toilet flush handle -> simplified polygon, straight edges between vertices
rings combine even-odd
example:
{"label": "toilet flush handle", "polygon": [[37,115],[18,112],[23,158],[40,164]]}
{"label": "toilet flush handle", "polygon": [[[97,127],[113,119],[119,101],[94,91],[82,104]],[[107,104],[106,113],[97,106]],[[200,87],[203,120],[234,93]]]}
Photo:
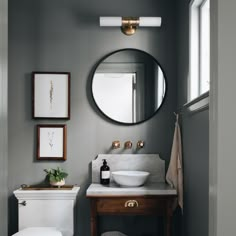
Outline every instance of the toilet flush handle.
{"label": "toilet flush handle", "polygon": [[27,202],[26,204],[26,201],[22,201],[24,202],[20,202],[17,204],[24,206],[26,206]]}

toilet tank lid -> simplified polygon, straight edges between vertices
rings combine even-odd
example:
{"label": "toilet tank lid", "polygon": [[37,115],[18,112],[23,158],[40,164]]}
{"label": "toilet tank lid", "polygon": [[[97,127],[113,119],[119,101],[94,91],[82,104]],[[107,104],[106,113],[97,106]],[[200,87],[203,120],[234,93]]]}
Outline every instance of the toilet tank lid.
{"label": "toilet tank lid", "polygon": [[18,189],[13,192],[17,199],[20,200],[61,200],[59,199],[66,200],[76,200],[77,195],[81,187],[75,186],[70,190],[27,190],[23,190],[22,188]]}
{"label": "toilet tank lid", "polygon": [[54,227],[29,227],[31,228],[26,228],[13,235],[14,236],[43,236],[41,235],[46,236],[62,236],[62,233],[59,231]]}

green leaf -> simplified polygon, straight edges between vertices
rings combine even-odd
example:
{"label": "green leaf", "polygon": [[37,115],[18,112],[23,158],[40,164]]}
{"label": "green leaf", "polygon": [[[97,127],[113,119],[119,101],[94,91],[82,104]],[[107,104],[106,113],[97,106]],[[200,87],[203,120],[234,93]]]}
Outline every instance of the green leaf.
{"label": "green leaf", "polygon": [[57,182],[56,178],[54,177],[56,176],[51,175],[49,179],[51,183],[52,182]]}
{"label": "green leaf", "polygon": [[67,173],[63,172],[61,174],[61,178],[65,178],[69,175]]}

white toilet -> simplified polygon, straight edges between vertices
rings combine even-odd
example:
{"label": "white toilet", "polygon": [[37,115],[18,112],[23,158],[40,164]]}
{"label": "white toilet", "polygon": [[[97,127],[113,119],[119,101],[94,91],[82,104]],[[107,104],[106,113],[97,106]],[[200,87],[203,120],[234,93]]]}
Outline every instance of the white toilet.
{"label": "white toilet", "polygon": [[14,236],[62,236],[62,233],[55,228],[49,227],[30,227],[25,229],[24,229],[20,231],[13,235]]}
{"label": "white toilet", "polygon": [[12,236],[74,236],[74,209],[76,201],[76,198],[80,188],[76,186],[71,189],[62,190],[58,189],[50,190],[27,190],[19,189],[14,191],[14,194],[18,200],[18,219],[19,231]]}

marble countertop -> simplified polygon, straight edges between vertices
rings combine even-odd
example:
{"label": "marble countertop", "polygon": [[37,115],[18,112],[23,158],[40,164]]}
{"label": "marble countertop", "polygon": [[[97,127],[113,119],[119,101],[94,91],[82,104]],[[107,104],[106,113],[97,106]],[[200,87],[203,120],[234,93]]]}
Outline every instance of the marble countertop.
{"label": "marble countertop", "polygon": [[165,182],[162,182],[158,183],[151,183],[144,186],[138,187],[121,187],[115,184],[116,183],[111,183],[110,185],[106,186],[96,183],[92,183],[87,190],[86,195],[87,197],[106,196],[126,196],[157,195],[176,195],[177,193],[176,189],[172,188],[167,184]]}

